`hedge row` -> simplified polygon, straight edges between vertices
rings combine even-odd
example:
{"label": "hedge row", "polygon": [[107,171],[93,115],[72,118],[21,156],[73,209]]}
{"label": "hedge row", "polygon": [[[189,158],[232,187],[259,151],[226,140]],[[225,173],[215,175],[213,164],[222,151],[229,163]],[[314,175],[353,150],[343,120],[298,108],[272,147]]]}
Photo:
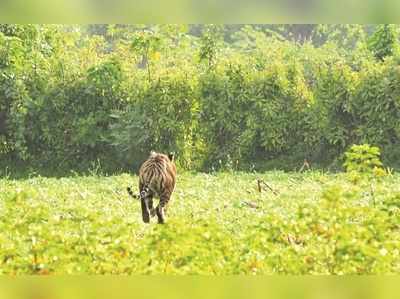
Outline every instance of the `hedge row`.
{"label": "hedge row", "polygon": [[176,48],[157,48],[160,39],[153,40],[140,34],[133,40],[137,43],[132,47],[121,41],[114,44],[112,51],[106,51],[105,41],[97,37],[79,39],[71,33],[54,32],[49,29],[38,29],[32,43],[32,36],[7,36],[0,33],[0,159],[7,165],[18,163],[45,168],[75,169],[101,166],[106,170],[135,169],[151,150],[176,152],[180,167],[196,170],[209,170],[215,168],[262,169],[276,167],[293,169],[305,159],[318,166],[338,165],[344,151],[354,143],[369,143],[380,147],[387,166],[400,167],[400,67],[396,55],[378,62],[365,46],[346,51],[331,44],[316,48],[308,44],[300,45],[268,37],[252,49],[226,48],[215,51],[218,44],[207,39],[193,41],[193,46],[181,37],[182,45],[166,37],[164,43],[174,44]]}

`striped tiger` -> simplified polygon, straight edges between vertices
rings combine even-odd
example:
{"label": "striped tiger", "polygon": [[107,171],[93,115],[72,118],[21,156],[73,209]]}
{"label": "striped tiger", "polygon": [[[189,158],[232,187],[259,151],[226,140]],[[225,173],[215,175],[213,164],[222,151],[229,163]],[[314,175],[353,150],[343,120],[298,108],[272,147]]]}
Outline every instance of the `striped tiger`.
{"label": "striped tiger", "polygon": [[[142,218],[145,223],[150,223],[150,216],[154,217],[156,214],[158,219],[158,223],[165,223],[165,213],[166,207],[174,190],[176,182],[176,167],[174,161],[174,154],[171,153],[168,155],[163,154],[152,151],[149,157],[142,165],[139,170],[139,195],[135,196],[129,187],[128,191],[131,196],[141,199]],[[159,197],[160,201],[157,207],[153,209],[153,197]]]}

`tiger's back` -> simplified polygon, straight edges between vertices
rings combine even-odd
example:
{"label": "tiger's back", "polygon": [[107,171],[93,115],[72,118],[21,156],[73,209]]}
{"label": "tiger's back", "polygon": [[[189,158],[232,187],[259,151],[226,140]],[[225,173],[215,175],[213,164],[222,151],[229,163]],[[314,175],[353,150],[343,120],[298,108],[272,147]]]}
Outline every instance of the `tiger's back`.
{"label": "tiger's back", "polygon": [[173,161],[173,158],[163,154],[152,152],[149,158],[144,162],[140,168],[139,173],[139,188],[141,192],[144,187],[148,187],[153,194],[161,197],[165,193],[172,193],[175,187],[176,179],[176,167]]}

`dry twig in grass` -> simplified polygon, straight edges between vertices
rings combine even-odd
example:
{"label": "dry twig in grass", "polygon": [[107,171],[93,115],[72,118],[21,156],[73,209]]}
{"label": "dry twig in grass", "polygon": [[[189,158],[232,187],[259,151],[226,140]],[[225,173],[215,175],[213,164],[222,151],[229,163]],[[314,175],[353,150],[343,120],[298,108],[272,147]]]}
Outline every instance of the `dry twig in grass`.
{"label": "dry twig in grass", "polygon": [[263,180],[261,179],[257,179],[258,190],[261,194],[262,190],[267,191],[268,188],[273,194],[277,196],[279,194],[278,191],[275,190],[270,186]]}
{"label": "dry twig in grass", "polygon": [[305,159],[303,164],[299,171],[300,172],[302,172],[306,167],[308,171],[309,169],[310,171],[311,167],[308,161]]}

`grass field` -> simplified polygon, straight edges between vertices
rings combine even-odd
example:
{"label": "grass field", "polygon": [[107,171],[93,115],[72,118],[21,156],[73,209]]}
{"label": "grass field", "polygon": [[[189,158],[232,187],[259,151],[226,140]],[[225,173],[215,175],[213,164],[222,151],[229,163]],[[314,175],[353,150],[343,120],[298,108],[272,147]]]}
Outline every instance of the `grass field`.
{"label": "grass field", "polygon": [[[266,172],[262,174],[242,173],[193,174],[187,173],[179,175],[177,187],[169,206],[166,225],[157,225],[155,217],[148,226],[141,221],[140,203],[128,196],[125,190],[128,185],[137,188],[137,177],[126,174],[115,176],[76,176],[65,178],[51,178],[37,177],[16,180],[4,178],[0,180],[0,274],[160,274],[335,274],[400,273],[400,175],[393,175],[376,182],[354,182],[344,174]],[[264,181],[273,189],[274,193],[263,184],[261,194],[258,189],[257,179]]]}

